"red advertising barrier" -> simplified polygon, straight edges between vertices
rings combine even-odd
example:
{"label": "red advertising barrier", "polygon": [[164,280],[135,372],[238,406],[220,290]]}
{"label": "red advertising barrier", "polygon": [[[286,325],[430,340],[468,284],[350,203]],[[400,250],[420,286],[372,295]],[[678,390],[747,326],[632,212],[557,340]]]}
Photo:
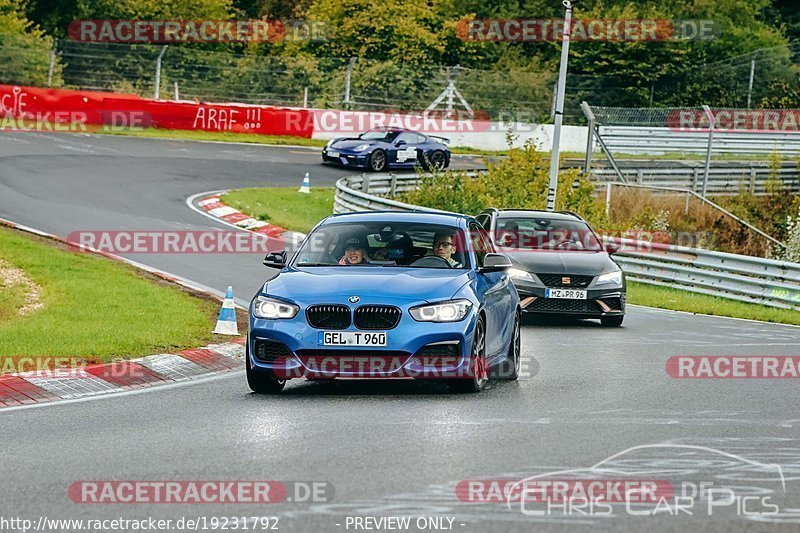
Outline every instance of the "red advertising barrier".
{"label": "red advertising barrier", "polygon": [[236,104],[219,104],[199,102],[179,102],[150,100],[131,94],[120,94],[0,85],[0,131],[89,131],[102,127],[122,129],[134,127],[154,127],[166,129],[199,130],[214,132],[253,133],[271,135],[290,135],[310,138],[313,132],[313,116],[310,110]]}

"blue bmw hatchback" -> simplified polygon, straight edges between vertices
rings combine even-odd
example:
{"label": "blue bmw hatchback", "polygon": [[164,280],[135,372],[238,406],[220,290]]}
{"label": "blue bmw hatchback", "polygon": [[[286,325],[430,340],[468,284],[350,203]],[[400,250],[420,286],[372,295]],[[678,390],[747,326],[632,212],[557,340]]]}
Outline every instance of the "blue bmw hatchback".
{"label": "blue bmw hatchback", "polygon": [[516,380],[520,366],[520,300],[506,270],[512,266],[508,258],[496,252],[486,232],[469,216],[433,213],[372,212],[328,216],[313,229],[290,259],[283,251],[267,255],[264,264],[281,270],[264,284],[251,302],[246,362],[247,378],[251,390],[261,393],[281,392],[287,379],[374,378],[409,378],[444,379],[455,392],[479,392],[490,377]]}

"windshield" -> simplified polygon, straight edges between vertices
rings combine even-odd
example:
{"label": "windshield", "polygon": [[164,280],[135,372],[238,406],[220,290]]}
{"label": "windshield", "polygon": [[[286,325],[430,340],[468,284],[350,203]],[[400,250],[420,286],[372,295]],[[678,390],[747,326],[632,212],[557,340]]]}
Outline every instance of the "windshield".
{"label": "windshield", "polygon": [[502,217],[498,218],[495,233],[495,239],[498,247],[508,250],[538,250],[561,251],[590,251],[597,252],[602,251],[602,246],[594,233],[585,222],[578,220],[563,220],[544,217],[528,218]]}
{"label": "windshield", "polygon": [[368,131],[360,135],[359,138],[365,140],[369,140],[380,141],[390,143],[402,132],[395,130],[389,130],[382,128],[377,128]]}
{"label": "windshield", "polygon": [[323,225],[310,234],[298,252],[291,266],[297,267],[342,266],[437,268],[470,268],[470,261],[465,246],[464,232],[456,227],[423,223],[371,222],[367,223],[331,223]]}

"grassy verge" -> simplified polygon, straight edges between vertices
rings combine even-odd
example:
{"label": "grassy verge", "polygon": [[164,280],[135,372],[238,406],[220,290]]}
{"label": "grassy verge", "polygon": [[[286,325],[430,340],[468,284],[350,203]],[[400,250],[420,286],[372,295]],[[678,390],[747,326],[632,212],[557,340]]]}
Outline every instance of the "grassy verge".
{"label": "grassy verge", "polygon": [[324,147],[327,141],[294,136],[285,136],[222,132],[210,132],[198,130],[179,130],[154,128],[138,129],[134,128],[119,131],[101,130],[96,133],[138,137],[204,141],[232,142],[274,145],[289,145],[319,147]]}
{"label": "grassy verge", "polygon": [[[233,142],[272,145],[288,145],[323,148],[328,141],[295,136],[284,136],[223,132],[210,132],[198,130],[181,130],[150,128],[141,129],[134,128],[121,130],[100,130],[95,133],[138,137],[204,141]],[[507,155],[507,150],[495,151],[456,146],[458,147],[450,147],[452,153],[457,154],[480,155]],[[583,157],[583,153],[565,153],[565,157]]]}
{"label": "grassy verge", "polygon": [[13,361],[21,357],[45,358],[50,357],[82,358],[90,362],[106,362],[113,359],[136,357],[200,346],[216,338],[211,334],[219,305],[210,299],[197,297],[164,281],[142,273],[127,265],[91,255],[68,250],[65,246],[5,228],[0,228],[0,257],[15,268],[20,269],[41,288],[42,309],[21,317],[17,312],[22,296],[13,292],[7,297],[5,287],[0,288],[0,357],[4,369],[9,370],[9,358]]}
{"label": "grassy verge", "polygon": [[295,187],[288,188],[251,188],[232,191],[222,197],[222,202],[248,214],[253,217],[287,229],[306,233],[320,220],[333,213],[334,188],[313,188],[310,194],[299,193]]}
{"label": "grassy verge", "polygon": [[800,325],[800,313],[790,310],[772,308],[756,304],[747,303],[667,288],[631,282],[628,286],[628,303],[660,308],[705,314],[757,320],[780,323]]}

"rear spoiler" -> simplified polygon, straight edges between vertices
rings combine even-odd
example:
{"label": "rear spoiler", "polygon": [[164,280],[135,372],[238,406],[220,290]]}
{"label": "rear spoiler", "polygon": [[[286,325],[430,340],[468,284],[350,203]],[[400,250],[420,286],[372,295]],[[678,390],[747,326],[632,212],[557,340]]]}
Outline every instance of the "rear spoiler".
{"label": "rear spoiler", "polygon": [[445,145],[449,145],[451,141],[449,138],[446,138],[437,136],[429,135],[430,138],[441,140]]}

